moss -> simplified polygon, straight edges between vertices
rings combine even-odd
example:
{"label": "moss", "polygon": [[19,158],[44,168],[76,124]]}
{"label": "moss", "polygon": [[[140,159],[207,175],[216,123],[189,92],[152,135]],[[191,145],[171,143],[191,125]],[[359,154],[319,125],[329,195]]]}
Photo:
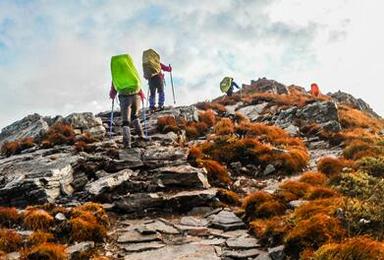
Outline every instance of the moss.
{"label": "moss", "polygon": [[382,157],[377,158],[373,157],[366,157],[362,159],[360,159],[357,163],[357,168],[368,173],[370,175],[372,175],[378,177],[383,177],[384,175],[384,158]]}

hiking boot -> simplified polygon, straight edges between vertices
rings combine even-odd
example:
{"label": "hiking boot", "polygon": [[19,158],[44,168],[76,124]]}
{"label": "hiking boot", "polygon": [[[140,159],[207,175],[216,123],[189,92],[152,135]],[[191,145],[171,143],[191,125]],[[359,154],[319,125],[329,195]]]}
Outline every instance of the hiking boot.
{"label": "hiking boot", "polygon": [[130,127],[126,126],[125,126],[123,128],[123,142],[124,148],[131,148],[131,138]]}
{"label": "hiking boot", "polygon": [[144,133],[143,127],[142,126],[139,120],[140,119],[136,119],[132,122],[132,126],[133,125],[135,129],[137,134],[141,140],[147,141],[151,140],[149,136],[148,138]]}
{"label": "hiking boot", "polygon": [[159,106],[158,111],[161,111],[165,109],[164,106]]}
{"label": "hiking boot", "polygon": [[149,111],[152,113],[156,112],[156,108],[155,107],[151,107],[150,106]]}

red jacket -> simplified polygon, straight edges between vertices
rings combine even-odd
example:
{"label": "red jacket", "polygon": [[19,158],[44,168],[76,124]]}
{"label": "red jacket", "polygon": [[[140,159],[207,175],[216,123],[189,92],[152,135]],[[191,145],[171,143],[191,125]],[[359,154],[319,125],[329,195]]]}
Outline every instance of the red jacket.
{"label": "red jacket", "polygon": [[[160,63],[161,67],[161,70],[168,72],[171,72],[172,71],[172,67],[169,65],[170,66],[163,65],[165,64]],[[162,79],[164,79],[164,75],[160,70],[160,75]]]}

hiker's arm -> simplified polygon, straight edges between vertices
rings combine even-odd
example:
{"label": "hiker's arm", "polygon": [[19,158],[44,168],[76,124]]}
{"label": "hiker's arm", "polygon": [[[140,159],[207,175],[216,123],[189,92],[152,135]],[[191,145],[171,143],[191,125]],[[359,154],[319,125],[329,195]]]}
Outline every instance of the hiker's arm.
{"label": "hiker's arm", "polygon": [[240,88],[233,80],[232,85],[234,86],[238,89],[240,89]]}
{"label": "hiker's arm", "polygon": [[115,99],[115,98],[117,94],[117,92],[114,87],[113,83],[111,83],[111,88],[110,89],[109,96],[111,99]]}
{"label": "hiker's arm", "polygon": [[172,67],[169,65],[170,66],[163,65],[165,64],[160,63],[161,67],[162,70],[167,72],[171,72],[172,71]]}

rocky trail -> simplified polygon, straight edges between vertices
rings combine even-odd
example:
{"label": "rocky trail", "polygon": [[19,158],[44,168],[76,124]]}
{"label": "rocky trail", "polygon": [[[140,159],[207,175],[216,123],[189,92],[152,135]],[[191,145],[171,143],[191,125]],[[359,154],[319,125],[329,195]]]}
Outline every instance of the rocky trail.
{"label": "rocky trail", "polygon": [[[232,181],[230,186],[211,184],[206,169],[192,164],[188,157],[192,146],[211,139],[209,132],[197,138],[187,138],[186,130],[176,130],[165,133],[159,132],[158,121],[161,117],[181,118],[186,122],[200,122],[198,106],[183,106],[152,113],[141,114],[140,118],[150,141],[142,141],[133,130],[133,144],[131,149],[124,149],[122,143],[122,131],[120,113],[115,111],[112,137],[108,137],[110,112],[99,113],[95,116],[90,113],[75,113],[65,117],[47,118],[36,114],[28,116],[3,129],[0,135],[0,144],[7,141],[29,137],[37,138],[57,122],[69,123],[78,137],[88,133],[97,139],[89,144],[76,145],[35,146],[22,150],[20,154],[0,157],[0,206],[24,208],[29,205],[52,203],[65,207],[72,208],[88,201],[94,201],[103,205],[111,220],[108,230],[108,238],[102,243],[86,241],[69,245],[70,259],[88,259],[75,257],[78,253],[93,248],[110,259],[234,259],[281,260],[286,259],[285,245],[264,246],[250,233],[240,205],[235,206],[223,203],[218,196],[219,188],[227,188],[243,196],[262,190],[272,195],[278,189],[280,184],[287,180],[297,180],[302,171],[291,174],[280,174],[277,164],[269,164],[262,167],[245,162],[234,161],[226,165]],[[221,117],[235,119],[239,112],[251,122],[273,124],[283,128],[290,136],[300,138],[304,143],[309,155],[309,161],[303,171],[317,171],[317,162],[324,156],[340,157],[344,148],[338,145],[332,145],[320,135],[302,133],[303,125],[316,124],[317,128],[336,132],[341,130],[337,102],[347,102],[373,113],[367,104],[343,93],[333,96],[334,100],[311,100],[303,105],[287,106],[284,99],[278,101],[279,106],[272,104],[269,96],[271,92],[279,98],[288,93],[288,88],[274,81],[262,79],[243,88],[251,95],[254,91],[263,95],[246,104],[242,100],[225,105],[223,111],[219,111]],[[289,201],[289,210],[293,210],[304,203],[303,199]],[[19,259],[18,253],[13,253],[6,259]],[[65,222],[65,217],[57,214],[54,219]],[[281,154],[287,151],[277,149],[272,151]],[[289,91],[298,91],[296,86]]]}

